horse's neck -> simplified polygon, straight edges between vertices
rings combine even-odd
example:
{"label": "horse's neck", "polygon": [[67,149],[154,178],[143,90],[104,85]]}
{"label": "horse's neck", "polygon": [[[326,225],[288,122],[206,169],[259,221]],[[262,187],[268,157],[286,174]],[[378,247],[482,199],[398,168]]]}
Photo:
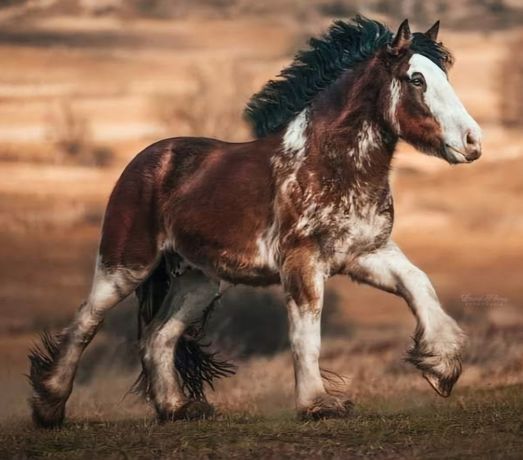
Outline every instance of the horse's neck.
{"label": "horse's neck", "polygon": [[326,170],[334,172],[336,176],[345,175],[347,178],[365,182],[375,182],[388,177],[389,170],[396,141],[383,131],[379,123],[369,117],[355,116],[353,122],[340,128],[328,129],[322,129],[315,133],[310,144],[310,157],[316,157],[318,162],[323,162]]}
{"label": "horse's neck", "polygon": [[299,182],[300,188],[306,192],[310,190],[325,194],[333,201],[342,201],[343,197],[357,194],[368,196],[368,200],[378,200],[387,194],[390,164],[395,146],[396,140],[383,130],[378,122],[371,117],[353,113],[354,122],[342,124],[334,127],[325,125],[325,120],[316,119],[307,108],[289,124],[281,139],[281,148],[273,157],[273,165],[279,183],[283,184],[289,179]]}
{"label": "horse's neck", "polygon": [[348,72],[328,89],[318,95],[311,107],[306,109],[290,122],[282,136],[281,143],[282,147],[273,157],[276,173],[283,181],[290,177],[298,177],[302,189],[307,188],[327,190],[332,198],[355,193],[365,194],[371,197],[381,196],[384,189],[388,190],[388,178],[391,160],[398,138],[388,130],[380,113],[383,109],[379,96],[381,86],[385,83],[383,77],[375,72],[372,63],[353,72]]}

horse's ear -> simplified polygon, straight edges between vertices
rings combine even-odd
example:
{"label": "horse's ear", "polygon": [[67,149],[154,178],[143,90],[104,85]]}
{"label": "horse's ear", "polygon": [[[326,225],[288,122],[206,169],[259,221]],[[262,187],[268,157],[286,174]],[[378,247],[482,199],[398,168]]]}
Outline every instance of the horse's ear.
{"label": "horse's ear", "polygon": [[425,32],[425,35],[433,41],[436,41],[437,39],[440,25],[440,21],[438,19],[434,25]]}
{"label": "horse's ear", "polygon": [[406,18],[401,24],[392,42],[389,46],[389,52],[394,55],[398,55],[402,50],[407,48],[410,46],[412,37],[408,21]]}

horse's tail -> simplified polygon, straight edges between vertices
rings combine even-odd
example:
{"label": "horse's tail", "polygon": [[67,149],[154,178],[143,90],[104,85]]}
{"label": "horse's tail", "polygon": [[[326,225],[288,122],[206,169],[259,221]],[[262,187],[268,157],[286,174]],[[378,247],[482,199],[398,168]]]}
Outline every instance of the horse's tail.
{"label": "horse's tail", "polygon": [[[216,354],[209,349],[210,343],[204,341],[204,331],[207,320],[216,303],[216,300],[207,309],[201,318],[193,324],[189,325],[184,333],[175,344],[174,363],[175,372],[179,375],[183,391],[188,398],[205,401],[204,384],[208,384],[214,391],[214,380],[234,374],[236,367],[227,361],[219,359]],[[170,287],[181,261],[181,257],[174,253],[164,253],[159,264],[146,281],[142,283],[136,291],[139,303],[138,318],[138,341],[140,342],[148,325],[153,321],[169,292]],[[135,393],[141,393],[149,397],[151,389],[151,384],[142,361],[142,370],[132,389]]]}

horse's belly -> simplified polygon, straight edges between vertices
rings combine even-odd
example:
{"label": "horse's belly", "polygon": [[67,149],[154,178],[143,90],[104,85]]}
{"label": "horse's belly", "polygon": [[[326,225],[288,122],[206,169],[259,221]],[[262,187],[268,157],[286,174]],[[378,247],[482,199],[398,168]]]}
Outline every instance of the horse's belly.
{"label": "horse's belly", "polygon": [[279,282],[279,271],[275,260],[276,254],[272,251],[272,247],[261,237],[249,239],[239,238],[233,242],[229,240],[219,241],[215,238],[207,240],[200,235],[195,235],[191,237],[177,237],[173,245],[175,250],[192,265],[202,270],[210,276],[234,283],[253,285],[267,285]]}

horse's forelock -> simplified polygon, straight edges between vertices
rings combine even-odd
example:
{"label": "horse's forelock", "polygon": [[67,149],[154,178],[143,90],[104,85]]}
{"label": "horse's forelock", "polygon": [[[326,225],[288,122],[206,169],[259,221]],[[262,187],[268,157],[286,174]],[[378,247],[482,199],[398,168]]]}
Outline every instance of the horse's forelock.
{"label": "horse's forelock", "polygon": [[454,62],[454,58],[449,49],[444,46],[441,42],[435,42],[424,33],[417,32],[413,34],[411,47],[410,47],[413,53],[421,54],[429,59],[446,72],[451,68]]}

